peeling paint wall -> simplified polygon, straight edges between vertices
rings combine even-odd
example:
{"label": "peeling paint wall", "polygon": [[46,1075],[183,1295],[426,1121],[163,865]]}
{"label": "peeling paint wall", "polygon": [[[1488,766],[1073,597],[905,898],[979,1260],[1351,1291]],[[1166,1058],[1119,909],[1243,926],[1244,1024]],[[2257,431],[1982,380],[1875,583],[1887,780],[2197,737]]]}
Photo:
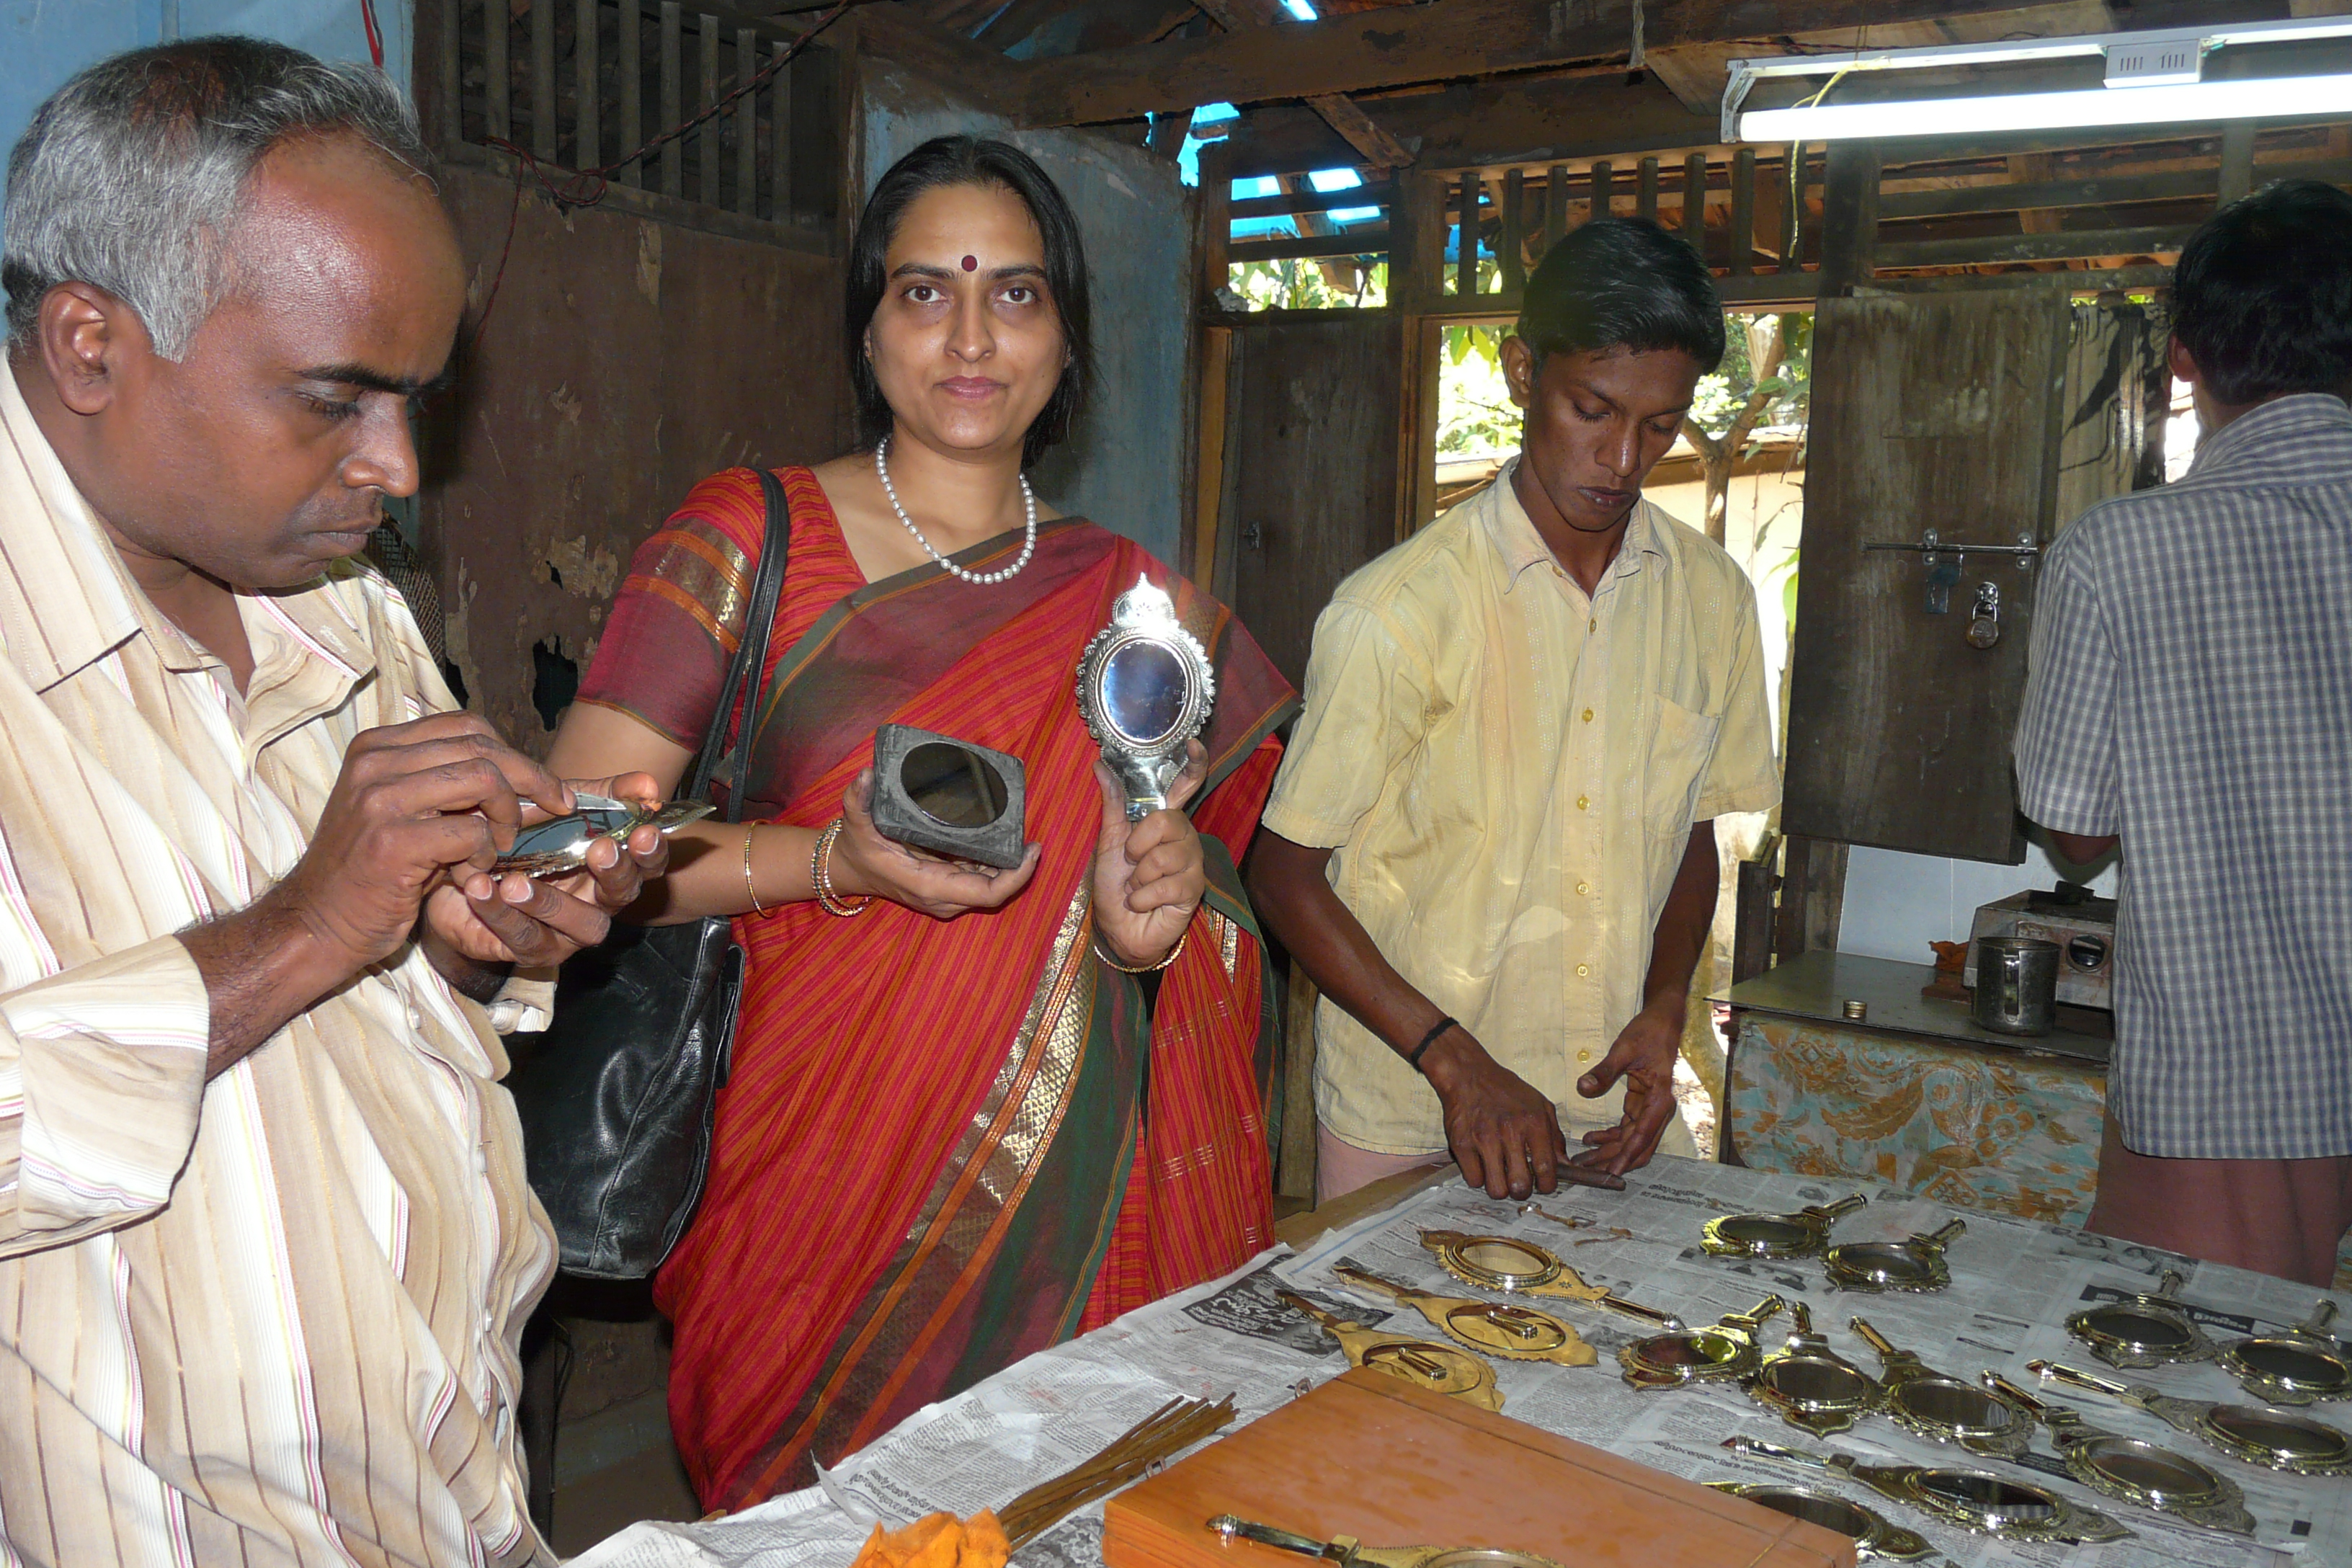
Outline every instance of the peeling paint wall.
{"label": "peeling paint wall", "polygon": [[[527,750],[543,753],[570,689],[585,673],[632,552],[698,479],[729,465],[814,462],[834,453],[845,388],[838,331],[841,278],[835,259],[599,209],[564,215],[527,195],[482,342],[466,359],[463,383],[429,415],[421,542],[446,603],[448,654],[471,703]],[[478,310],[495,280],[513,193],[510,184],[471,168],[446,169],[443,184],[470,263],[472,302]]]}

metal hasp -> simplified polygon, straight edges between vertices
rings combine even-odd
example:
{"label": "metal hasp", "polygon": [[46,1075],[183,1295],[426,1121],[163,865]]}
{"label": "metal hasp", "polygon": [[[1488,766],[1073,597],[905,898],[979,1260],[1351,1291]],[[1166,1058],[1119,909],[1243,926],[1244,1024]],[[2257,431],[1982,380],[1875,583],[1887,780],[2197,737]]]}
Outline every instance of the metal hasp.
{"label": "metal hasp", "polygon": [[[1936,529],[1925,529],[1917,542],[1873,542],[1863,544],[1865,552],[1892,552],[1918,554],[1926,573],[1924,609],[1929,615],[1949,614],[1951,588],[1960,582],[1968,555],[2005,555],[2012,558],[2020,571],[2030,571],[2042,548],[2030,534],[2022,534],[2015,544],[1960,543],[1943,542]],[[1988,583],[1979,591],[1975,616],[1999,617],[1998,589]],[[1985,589],[1992,590],[1991,609],[1986,609]],[[1990,641],[1976,645],[1989,647]]]}

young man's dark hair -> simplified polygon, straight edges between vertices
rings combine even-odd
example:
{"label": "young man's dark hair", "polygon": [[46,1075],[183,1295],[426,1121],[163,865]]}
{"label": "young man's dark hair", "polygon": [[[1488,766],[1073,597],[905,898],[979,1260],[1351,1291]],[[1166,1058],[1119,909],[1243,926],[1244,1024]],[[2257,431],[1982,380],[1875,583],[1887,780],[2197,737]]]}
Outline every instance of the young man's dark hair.
{"label": "young man's dark hair", "polygon": [[1688,353],[1707,374],[1715,371],[1727,349],[1723,306],[1705,261],[1685,242],[1650,220],[1610,217],[1587,222],[1550,248],[1528,280],[1517,331],[1540,362],[1552,353],[1620,349],[1639,352],[1679,349]]}
{"label": "young man's dark hair", "polygon": [[2198,229],[2182,251],[2172,289],[2173,333],[2194,360],[2211,395],[2224,405],[2245,405],[2295,392],[2343,394],[2352,387],[2352,194],[2315,180],[2282,181],[2231,204]]}

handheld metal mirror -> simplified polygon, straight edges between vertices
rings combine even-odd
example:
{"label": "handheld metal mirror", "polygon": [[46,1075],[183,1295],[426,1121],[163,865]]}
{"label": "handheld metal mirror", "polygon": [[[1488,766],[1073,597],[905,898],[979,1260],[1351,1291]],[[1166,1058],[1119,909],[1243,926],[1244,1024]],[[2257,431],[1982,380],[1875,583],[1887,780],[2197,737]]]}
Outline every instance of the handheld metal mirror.
{"label": "handheld metal mirror", "polygon": [[1592,1286],[1549,1248],[1514,1238],[1493,1236],[1474,1236],[1449,1230],[1423,1230],[1420,1241],[1452,1275],[1468,1284],[1493,1290],[1568,1299],[1607,1309],[1674,1331],[1685,1327],[1679,1317],[1621,1298],[1605,1287]]}
{"label": "handheld metal mirror", "polygon": [[1322,1327],[1339,1343],[1353,1366],[1372,1368],[1433,1393],[1444,1394],[1490,1411],[1499,1412],[1504,1402],[1493,1369],[1484,1360],[1450,1345],[1437,1344],[1370,1328],[1326,1311],[1292,1291],[1276,1290],[1276,1298]]}
{"label": "handheld metal mirror", "polygon": [[1916,1532],[1896,1525],[1874,1510],[1832,1493],[1796,1484],[1716,1481],[1705,1483],[1713,1489],[1743,1498],[1772,1510],[1832,1531],[1853,1540],[1858,1563],[1879,1560],[1906,1563],[1932,1555],[1935,1548]]}
{"label": "handheld metal mirror", "polygon": [[2296,1328],[2282,1333],[2252,1336],[2226,1343],[2220,1352],[2221,1363],[2251,1394],[2271,1405],[2297,1405],[2344,1398],[2352,1394],[2352,1367],[2337,1342],[2326,1331],[2337,1310],[2335,1300],[2322,1297],[2311,1316]]}
{"label": "handheld metal mirror", "polygon": [[1111,620],[1087,647],[1076,668],[1076,699],[1081,715],[1125,793],[1128,818],[1135,821],[1167,805],[1166,792],[1185,766],[1187,743],[1205,727],[1215,700],[1215,677],[1205,648],[1179,623],[1171,597],[1141,576],[1115,604]]}
{"label": "handheld metal mirror", "polygon": [[2044,1379],[2100,1393],[2142,1408],[2239,1460],[2284,1472],[2311,1476],[2352,1474],[2352,1438],[2340,1429],[2314,1418],[2250,1406],[2224,1405],[2165,1395],[2150,1386],[2122,1384],[2041,1359],[2028,1363],[2027,1370]]}
{"label": "handheld metal mirror", "polygon": [[1956,1217],[1934,1232],[1916,1235],[1902,1242],[1868,1241],[1829,1246],[1823,1255],[1825,1271],[1831,1287],[1858,1292],[1924,1292],[1944,1289],[1951,1278],[1943,1257],[1946,1246],[1967,1229],[1964,1221]]}
{"label": "handheld metal mirror", "polygon": [[1794,1327],[1782,1350],[1764,1358],[1755,1372],[1743,1380],[1743,1386],[1756,1403],[1780,1415],[1785,1422],[1820,1436],[1848,1429],[1863,1415],[1879,1409],[1885,1399],[1883,1386],[1830,1348],[1824,1336],[1815,1331],[1805,1302],[1793,1303]]}
{"label": "handheld metal mirror", "polygon": [[2077,1311],[2065,1320],[2067,1331],[2103,1361],[2117,1368],[2138,1369],[2171,1363],[2211,1359],[2218,1350],[2198,1324],[2181,1310],[2177,1293],[2185,1280],[2179,1273],[2169,1270],[2161,1277],[2158,1292],[2132,1295],[2118,1301]]}
{"label": "handheld metal mirror", "polygon": [[1784,1259],[1813,1256],[1822,1248],[1829,1226],[1839,1216],[1867,1202],[1865,1194],[1856,1194],[1825,1205],[1811,1205],[1787,1215],[1744,1214],[1718,1216],[1703,1226],[1700,1247],[1710,1255]]}
{"label": "handheld metal mirror", "polygon": [[1784,1308],[1783,1299],[1770,1294],[1746,1313],[1727,1315],[1712,1327],[1654,1335],[1621,1347],[1618,1353],[1624,1381],[1638,1390],[1652,1390],[1678,1387],[1698,1382],[1723,1381],[1745,1376],[1753,1372],[1759,1357],[1755,1338],[1763,1322]]}
{"label": "handheld metal mirror", "polygon": [[1353,1536],[1338,1535],[1327,1542],[1225,1514],[1204,1521],[1226,1544],[1237,1538],[1339,1564],[1344,1568],[1563,1568],[1553,1560],[1525,1552],[1500,1549],[1430,1546],[1369,1548]]}
{"label": "handheld metal mirror", "polygon": [[1723,1447],[1747,1456],[1845,1474],[1891,1500],[1973,1533],[2016,1540],[2088,1543],[2129,1539],[2134,1533],[2106,1515],[2077,1505],[2044,1488],[1973,1469],[1899,1465],[1866,1465],[1843,1453],[1824,1454],[1737,1436],[1723,1441]]}
{"label": "handheld metal mirror", "polygon": [[1873,1347],[1884,1364],[1880,1381],[1885,1392],[1885,1413],[1900,1425],[1937,1442],[1952,1444],[1988,1457],[2014,1458],[2029,1447],[2032,1425],[2022,1407],[1992,1392],[1928,1368],[1917,1354],[1896,1348],[1863,1318],[1854,1317],[1849,1327]]}
{"label": "handheld metal mirror", "polygon": [[1570,1325],[1550,1315],[1528,1308],[1423,1292],[1347,1265],[1333,1268],[1333,1276],[1413,1308],[1453,1340],[1474,1352],[1517,1360],[1542,1360],[1572,1366],[1593,1365],[1598,1354]]}
{"label": "handheld metal mirror", "polygon": [[574,791],[576,812],[520,829],[509,851],[495,859],[491,869],[497,873],[520,872],[534,878],[564,875],[584,868],[589,847],[598,837],[624,840],[638,827],[652,823],[667,837],[678,827],[709,815],[716,808],[707,801],[672,801],[650,810],[631,804],[589,793]]}
{"label": "handheld metal mirror", "polygon": [[2074,1410],[2041,1400],[1989,1371],[1982,1374],[1984,1386],[2049,1428],[2055,1447],[2077,1480],[2105,1495],[2223,1532],[2252,1536],[2255,1522],[2243,1506],[2243,1494],[2234,1482],[2198,1461],[2158,1446],[2091,1426]]}

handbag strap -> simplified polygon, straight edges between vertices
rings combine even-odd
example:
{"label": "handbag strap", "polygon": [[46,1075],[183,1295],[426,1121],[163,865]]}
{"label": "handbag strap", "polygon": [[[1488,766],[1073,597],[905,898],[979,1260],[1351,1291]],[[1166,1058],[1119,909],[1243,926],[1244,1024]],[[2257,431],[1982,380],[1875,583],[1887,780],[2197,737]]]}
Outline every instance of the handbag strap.
{"label": "handbag strap", "polygon": [[[754,469],[765,495],[765,533],[742,631],[707,731],[681,797],[688,800],[705,799],[713,781],[727,786],[726,822],[740,822],[744,801],[741,782],[748,774],[748,762],[765,677],[766,655],[785,573],[790,528],[790,506],[782,483],[766,467]],[[736,712],[740,691],[740,718],[731,747],[726,740],[729,721]]]}

